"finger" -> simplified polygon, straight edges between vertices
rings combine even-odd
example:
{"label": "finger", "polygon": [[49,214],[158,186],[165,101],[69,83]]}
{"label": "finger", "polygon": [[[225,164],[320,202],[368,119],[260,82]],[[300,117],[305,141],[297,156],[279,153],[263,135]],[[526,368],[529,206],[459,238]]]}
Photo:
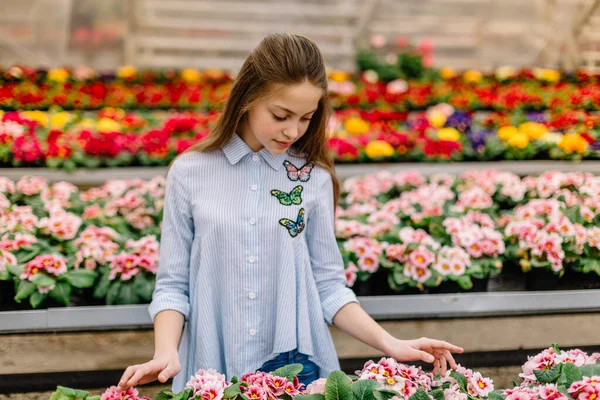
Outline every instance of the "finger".
{"label": "finger", "polygon": [[413,349],[412,355],[413,360],[421,360],[427,363],[433,363],[435,360],[435,356],[425,351]]}
{"label": "finger", "polygon": [[142,366],[141,366],[130,379],[127,383],[127,384],[131,386],[135,386],[139,383],[141,379],[147,375],[149,375],[153,372],[153,368],[154,369],[152,364],[146,364]]}
{"label": "finger", "polygon": [[178,371],[176,371],[177,368],[178,367],[170,364],[160,372],[158,376],[158,380],[162,383],[164,383],[169,379],[178,373]]}
{"label": "finger", "polygon": [[446,376],[447,370],[447,362],[444,356],[442,354],[439,358],[439,362],[441,367],[441,374],[442,376]]}
{"label": "finger", "polygon": [[434,376],[436,376],[440,370],[440,364],[439,359],[436,358],[433,364],[434,367],[432,372]]}
{"label": "finger", "polygon": [[448,362],[452,370],[456,370],[457,368],[457,364],[454,358],[451,353],[447,350],[444,350],[443,353],[444,356]]}
{"label": "finger", "polygon": [[135,366],[131,366],[127,367],[122,376],[119,382],[118,387],[119,390],[124,390],[128,388],[127,383],[136,371],[137,365],[133,365]]}
{"label": "finger", "polygon": [[434,339],[425,338],[421,339],[424,341],[423,345],[427,347],[432,348],[436,350],[447,350],[451,352],[459,353],[463,353],[464,349],[460,347],[456,346],[445,341],[438,340]]}

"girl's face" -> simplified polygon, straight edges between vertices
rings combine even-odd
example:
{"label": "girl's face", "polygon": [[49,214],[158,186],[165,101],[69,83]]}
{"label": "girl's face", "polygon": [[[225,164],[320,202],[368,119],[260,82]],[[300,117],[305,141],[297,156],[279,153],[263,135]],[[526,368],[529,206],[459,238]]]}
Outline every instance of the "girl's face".
{"label": "girl's face", "polygon": [[253,151],[257,152],[265,148],[273,154],[283,154],[291,145],[305,134],[314,113],[323,94],[321,89],[308,82],[298,84],[284,86],[273,95],[250,110],[240,124],[239,133],[241,137]]}

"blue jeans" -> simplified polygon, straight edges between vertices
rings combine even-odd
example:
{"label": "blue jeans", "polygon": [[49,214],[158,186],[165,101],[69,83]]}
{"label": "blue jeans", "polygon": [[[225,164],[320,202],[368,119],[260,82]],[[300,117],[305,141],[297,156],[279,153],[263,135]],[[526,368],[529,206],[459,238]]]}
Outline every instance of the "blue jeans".
{"label": "blue jeans", "polygon": [[263,372],[272,372],[281,367],[291,364],[303,364],[303,370],[298,375],[299,382],[306,386],[319,378],[319,367],[313,362],[308,360],[308,356],[300,353],[296,350],[278,354],[275,358],[265,363],[259,370]]}

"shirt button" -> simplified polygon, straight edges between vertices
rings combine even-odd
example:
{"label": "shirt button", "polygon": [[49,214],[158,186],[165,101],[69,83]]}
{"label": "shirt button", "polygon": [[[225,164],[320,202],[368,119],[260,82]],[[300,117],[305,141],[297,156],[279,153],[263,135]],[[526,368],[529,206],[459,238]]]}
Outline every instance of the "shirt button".
{"label": "shirt button", "polygon": [[255,329],[251,329],[249,332],[250,335],[252,336],[256,335],[257,331]]}
{"label": "shirt button", "polygon": [[256,154],[255,153],[252,157],[252,160],[255,161],[259,161],[259,156]]}
{"label": "shirt button", "polygon": [[255,191],[258,189],[258,185],[254,184],[251,186],[251,188],[254,192]]}
{"label": "shirt button", "polygon": [[251,225],[255,225],[256,224],[256,220],[255,218],[251,218],[249,221],[249,222]]}
{"label": "shirt button", "polygon": [[254,256],[250,256],[248,259],[248,260],[250,263],[254,263],[256,261],[256,257]]}
{"label": "shirt button", "polygon": [[253,300],[256,298],[256,294],[253,292],[252,291],[249,295],[249,298]]}

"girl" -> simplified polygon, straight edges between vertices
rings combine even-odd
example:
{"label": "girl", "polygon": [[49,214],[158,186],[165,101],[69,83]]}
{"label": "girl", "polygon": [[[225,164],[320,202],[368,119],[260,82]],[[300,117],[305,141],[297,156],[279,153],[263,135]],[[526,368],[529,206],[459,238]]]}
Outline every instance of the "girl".
{"label": "girl", "polygon": [[340,367],[327,324],[332,324],[368,345],[399,361],[421,360],[434,364],[434,373],[457,367],[450,352],[462,352],[462,348],[434,339],[400,340],[387,333],[359,305],[354,293],[345,284],[344,266],[334,234],[334,210],[341,190],[326,146],[329,109],[327,93],[327,76],[323,58],[315,43],[305,37],[289,34],[273,34],[266,37],[250,54],[241,69],[216,127],[210,136],[174,161],[168,174],[157,283],[149,310],[155,326],[155,354],[152,361],[126,368],[119,384],[120,389],[157,380],[163,383],[173,376],[173,392],[181,391],[190,377],[199,369],[214,368],[229,378],[258,370],[271,371],[284,364],[301,363],[305,366],[298,379],[306,385]]}

